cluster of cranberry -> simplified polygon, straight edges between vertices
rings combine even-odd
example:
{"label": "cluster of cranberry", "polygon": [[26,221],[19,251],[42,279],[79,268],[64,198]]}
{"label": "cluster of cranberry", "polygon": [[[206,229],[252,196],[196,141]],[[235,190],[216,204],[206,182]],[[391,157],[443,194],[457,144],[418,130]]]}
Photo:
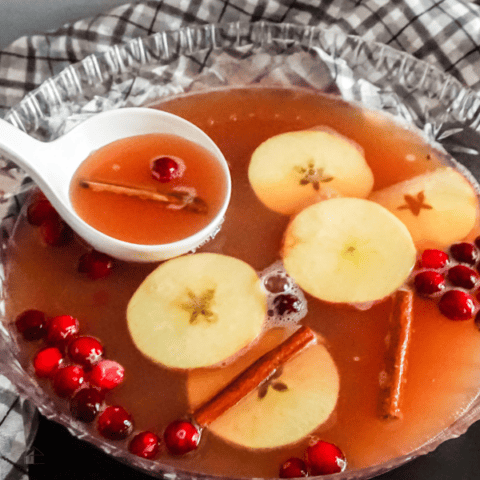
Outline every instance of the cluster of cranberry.
{"label": "cluster of cranberry", "polygon": [[413,281],[416,292],[421,295],[437,299],[440,312],[449,319],[459,321],[471,319],[477,310],[475,322],[479,323],[480,319],[477,304],[480,299],[480,294],[477,288],[479,286],[480,276],[478,272],[480,267],[480,237],[476,237],[474,243],[466,242],[456,243],[450,246],[448,253],[437,249],[427,249],[422,254]]}
{"label": "cluster of cranberry", "polygon": [[284,462],[280,467],[279,478],[292,478],[305,477],[311,475],[327,475],[342,472],[346,467],[347,464],[344,453],[334,444],[320,440],[306,448],[304,460],[298,457],[293,457]]}
{"label": "cluster of cranberry", "polygon": [[[39,377],[51,380],[53,389],[58,396],[69,400],[71,411],[74,417],[87,423],[92,422],[104,407],[105,394],[122,383],[124,378],[124,368],[117,362],[104,358],[104,348],[100,341],[93,336],[79,335],[79,320],[71,315],[61,315],[49,318],[42,312],[38,310],[27,310],[17,317],[15,323],[17,329],[26,341],[44,340],[45,345],[34,355],[33,364],[35,374]],[[112,431],[112,422],[116,421],[122,414],[125,420],[130,421],[125,411],[120,414],[120,409],[107,408],[103,411],[99,427],[100,433],[107,437],[121,437],[128,429],[131,424],[125,423],[123,431]]]}
{"label": "cluster of cranberry", "polygon": [[[39,194],[29,205],[27,209],[27,220],[30,224],[39,228],[40,235],[46,245],[57,247],[65,245],[69,243],[73,237],[73,233],[69,226],[64,222],[49,201],[43,194]],[[78,264],[78,271],[81,273],[94,280],[104,278],[109,275],[114,267],[114,260],[109,256],[96,250],[92,250],[80,256]]]}
{"label": "cluster of cranberry", "polygon": [[[122,383],[124,379],[124,368],[118,362],[104,358],[104,348],[100,341],[94,337],[79,334],[80,327],[78,319],[67,314],[49,318],[40,310],[27,310],[16,317],[15,324],[18,331],[26,341],[44,341],[44,346],[34,355],[33,364],[35,374],[40,378],[49,379],[56,394],[69,401],[70,410],[73,417],[85,423],[90,423],[97,419],[97,431],[105,438],[112,440],[124,440],[132,434],[134,428],[132,416],[122,407],[117,405],[106,405],[105,398],[107,393]],[[200,439],[200,431],[191,422],[179,420],[171,423],[164,432],[165,445],[170,453],[177,455],[186,453],[196,448]],[[144,458],[154,458],[160,450],[160,438],[152,432],[144,431],[134,436],[129,444],[129,451]]]}

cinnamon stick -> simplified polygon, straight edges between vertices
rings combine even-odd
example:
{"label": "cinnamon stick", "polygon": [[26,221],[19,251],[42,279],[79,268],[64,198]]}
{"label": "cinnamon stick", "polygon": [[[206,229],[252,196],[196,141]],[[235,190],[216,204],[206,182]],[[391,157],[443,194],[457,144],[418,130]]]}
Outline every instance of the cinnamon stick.
{"label": "cinnamon stick", "polygon": [[192,417],[199,427],[204,427],[208,425],[233,406],[245,396],[274,374],[277,368],[283,364],[306,347],[316,341],[316,334],[308,327],[304,326],[299,329],[282,343],[261,357],[241,373],[234,379],[220,392],[201,406],[193,413]]}
{"label": "cinnamon stick", "polygon": [[408,360],[408,352],[411,339],[413,311],[413,294],[411,290],[398,290],[393,297],[392,305],[389,322],[390,328],[388,347],[386,356],[385,381],[385,385],[383,385],[381,401],[381,416],[386,419],[398,419],[402,418],[402,411],[401,407],[404,387],[406,380],[406,376]]}
{"label": "cinnamon stick", "polygon": [[158,201],[166,204],[178,206],[197,213],[207,213],[208,207],[204,200],[187,192],[181,191],[160,192],[154,189],[140,188],[134,186],[114,184],[113,183],[92,181],[84,179],[80,181],[80,186],[84,188],[89,188],[96,192],[107,192],[137,197],[143,199]]}

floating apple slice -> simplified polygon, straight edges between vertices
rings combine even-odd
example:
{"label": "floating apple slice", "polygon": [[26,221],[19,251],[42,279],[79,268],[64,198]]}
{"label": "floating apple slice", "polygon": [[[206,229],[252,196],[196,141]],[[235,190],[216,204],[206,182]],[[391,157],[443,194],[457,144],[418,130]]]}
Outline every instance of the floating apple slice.
{"label": "floating apple slice", "polygon": [[373,186],[373,174],[364,157],[362,149],[355,143],[330,129],[316,129],[281,134],[268,139],[255,150],[252,156],[248,172],[250,183],[257,196],[268,208],[283,214],[295,214],[307,206],[318,201],[338,196],[367,197]]}
{"label": "floating apple slice", "polygon": [[295,217],[287,227],[283,248],[284,265],[287,272],[305,291],[319,299],[330,302],[361,303],[379,300],[389,295],[404,283],[415,263],[416,250],[410,234],[404,224],[385,208],[369,200],[352,198],[338,198],[324,201],[308,207]]}
{"label": "floating apple slice", "polygon": [[476,204],[476,193],[470,184],[459,172],[449,167],[443,167],[372,193],[370,199],[384,206],[400,219],[408,228],[415,243],[422,243],[422,246],[433,245],[440,247],[446,246],[466,237],[474,227],[477,213]]}
{"label": "floating apple slice", "polygon": [[127,308],[127,322],[132,339],[139,350],[152,360],[172,368],[187,369],[214,365],[225,360],[242,349],[258,336],[262,329],[266,311],[266,298],[255,270],[243,261],[225,255],[202,253],[179,257],[163,263],[146,278],[132,297]]}
{"label": "floating apple slice", "polygon": [[215,434],[230,442],[249,448],[261,449],[272,448],[293,443],[303,438],[327,420],[335,408],[339,390],[339,377],[335,363],[324,345],[318,344],[308,347],[286,363],[261,385],[209,425],[209,429]]}

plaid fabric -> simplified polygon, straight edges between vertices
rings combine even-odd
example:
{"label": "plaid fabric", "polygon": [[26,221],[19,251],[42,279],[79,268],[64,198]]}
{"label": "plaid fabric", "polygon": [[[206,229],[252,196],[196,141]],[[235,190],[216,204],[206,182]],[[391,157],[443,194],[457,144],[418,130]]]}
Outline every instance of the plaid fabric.
{"label": "plaid fabric", "polygon": [[28,92],[38,86],[47,78],[94,52],[103,51],[113,45],[137,37],[141,37],[166,29],[174,29],[187,24],[263,20],[329,26],[350,34],[357,34],[389,45],[408,52],[439,67],[472,88],[480,88],[480,6],[461,0],[276,0],[175,0],[151,1],[136,4],[127,4],[92,19],[82,20],[51,33],[21,38],[0,53],[0,114],[4,114]]}
{"label": "plaid fabric", "polygon": [[[21,38],[0,53],[0,112],[2,116],[27,93],[40,85],[44,80],[92,53],[104,51],[113,45],[160,31],[190,24],[262,20],[326,26],[387,44],[427,61],[446,71],[471,88],[480,89],[480,5],[462,0],[196,0],[152,0],[144,2],[125,5],[90,19],[82,20],[51,33]],[[27,467],[33,453],[28,450],[35,423],[33,409],[16,395],[10,383],[0,376],[0,478],[15,480],[27,478]]]}
{"label": "plaid fabric", "polygon": [[34,407],[28,402],[20,398],[16,393],[10,382],[4,377],[0,376],[0,479],[18,480],[27,478],[28,465],[31,452],[27,451],[26,446],[31,444],[35,431],[37,417]]}

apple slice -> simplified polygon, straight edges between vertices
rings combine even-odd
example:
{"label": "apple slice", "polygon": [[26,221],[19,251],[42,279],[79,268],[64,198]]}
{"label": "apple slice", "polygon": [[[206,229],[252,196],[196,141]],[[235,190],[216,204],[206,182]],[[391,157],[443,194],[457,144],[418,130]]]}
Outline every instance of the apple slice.
{"label": "apple slice", "polygon": [[405,282],[415,263],[416,251],[411,235],[405,225],[385,208],[369,200],[352,198],[338,198],[324,201],[308,207],[297,215],[290,223],[286,231],[282,253],[285,269],[301,288],[318,299],[330,302],[361,303],[379,300],[391,294]]}
{"label": "apple slice", "polygon": [[201,253],[179,257],[163,263],[146,278],[131,298],[127,308],[127,323],[132,338],[137,348],[151,360],[172,368],[186,369],[210,366],[226,360],[253,341],[262,330],[266,312],[266,297],[261,287],[261,282],[255,270],[243,261],[224,255],[208,253]]}
{"label": "apple slice", "polygon": [[477,213],[477,196],[471,184],[457,171],[450,167],[442,167],[432,171],[372,193],[370,199],[382,205],[389,210],[403,222],[409,230],[415,243],[423,247],[432,246],[442,248],[466,237],[471,231],[475,225]]}
{"label": "apple slice", "polygon": [[257,196],[267,207],[277,212],[288,215],[294,214],[311,204],[326,199],[340,196],[367,197],[373,188],[373,174],[364,157],[361,147],[347,138],[328,128],[310,130],[284,133],[268,139],[254,151],[249,166],[248,174],[251,185]]}
{"label": "apple slice", "polygon": [[308,347],[282,366],[267,380],[209,425],[209,429],[215,434],[230,442],[249,448],[261,449],[272,448],[293,443],[303,438],[327,420],[335,408],[339,391],[339,376],[335,363],[324,345],[318,344]]}

